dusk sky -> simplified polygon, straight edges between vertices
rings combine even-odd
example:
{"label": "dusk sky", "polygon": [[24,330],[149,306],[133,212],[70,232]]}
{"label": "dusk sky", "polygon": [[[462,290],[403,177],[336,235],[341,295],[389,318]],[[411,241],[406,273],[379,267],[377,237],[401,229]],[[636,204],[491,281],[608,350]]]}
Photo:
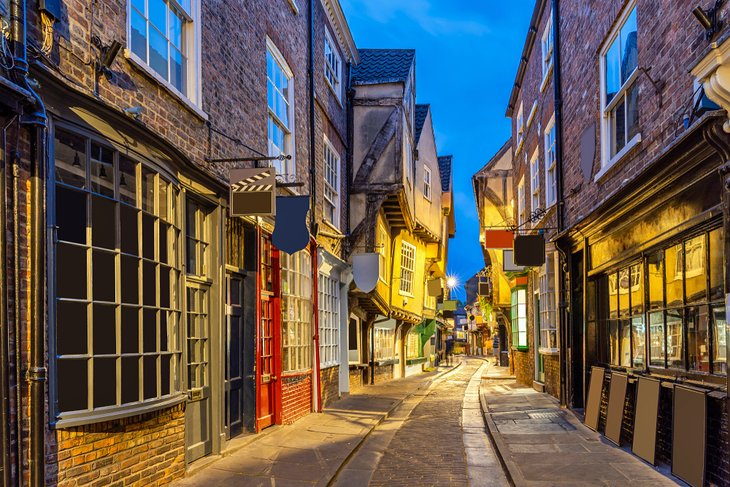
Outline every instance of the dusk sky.
{"label": "dusk sky", "polygon": [[509,2],[461,0],[442,1],[434,0],[340,0],[358,48],[416,48],[416,103],[431,103],[437,146],[440,155],[454,154],[454,178],[457,225],[456,237],[450,243],[448,272],[456,274],[462,283],[484,266],[479,244],[479,227],[470,177],[489,160],[510,136],[510,125],[505,113],[534,4],[534,0],[514,0]]}

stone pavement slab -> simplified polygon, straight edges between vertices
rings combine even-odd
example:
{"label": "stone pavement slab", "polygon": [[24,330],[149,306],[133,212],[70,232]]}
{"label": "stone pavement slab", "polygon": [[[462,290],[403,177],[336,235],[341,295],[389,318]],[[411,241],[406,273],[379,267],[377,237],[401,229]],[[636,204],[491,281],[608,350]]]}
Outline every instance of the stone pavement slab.
{"label": "stone pavement slab", "polygon": [[[334,403],[321,413],[308,415],[292,425],[275,427],[237,449],[217,459],[207,459],[208,464],[172,485],[181,487],[192,486],[210,487],[219,485],[244,486],[299,486],[326,485],[354,450],[375,427],[392,413],[396,407],[430,385],[436,377],[454,368],[448,367],[431,372],[367,387],[361,392],[350,395]],[[364,485],[353,480],[350,485]]]}
{"label": "stone pavement slab", "polygon": [[[670,477],[664,472],[644,462],[627,451],[612,444],[599,434],[588,429],[571,413],[560,408],[558,402],[549,396],[505,378],[493,379],[485,373],[480,387],[481,403],[489,432],[510,475],[513,483],[517,486],[642,486],[684,485],[681,481]],[[493,376],[505,375],[500,373]]]}

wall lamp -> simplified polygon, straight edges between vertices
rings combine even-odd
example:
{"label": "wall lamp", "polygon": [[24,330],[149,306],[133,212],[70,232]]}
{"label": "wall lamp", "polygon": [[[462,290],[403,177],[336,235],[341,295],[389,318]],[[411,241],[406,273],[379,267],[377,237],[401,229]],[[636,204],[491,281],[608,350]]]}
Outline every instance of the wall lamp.
{"label": "wall lamp", "polygon": [[95,64],[96,73],[103,74],[108,80],[112,75],[111,66],[123,45],[118,40],[113,40],[109,45],[104,45],[98,36],[92,36],[92,43],[100,52]]}
{"label": "wall lamp", "polygon": [[710,40],[721,30],[723,22],[719,19],[719,12],[724,0],[716,0],[714,6],[711,8],[706,10],[699,6],[693,9],[692,13],[705,30],[705,36],[707,40]]}

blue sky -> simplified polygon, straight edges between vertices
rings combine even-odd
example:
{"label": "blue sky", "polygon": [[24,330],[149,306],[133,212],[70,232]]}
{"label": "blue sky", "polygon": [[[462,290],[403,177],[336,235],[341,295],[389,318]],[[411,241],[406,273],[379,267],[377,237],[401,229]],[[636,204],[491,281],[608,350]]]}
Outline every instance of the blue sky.
{"label": "blue sky", "polygon": [[509,120],[504,116],[535,0],[487,1],[457,0],[341,0],[342,5],[358,48],[416,48],[416,69],[417,103],[431,103],[438,151],[442,155],[453,154],[457,234],[450,247],[448,271],[457,275],[462,283],[484,266],[478,240],[479,228],[470,177],[492,157],[510,135]]}

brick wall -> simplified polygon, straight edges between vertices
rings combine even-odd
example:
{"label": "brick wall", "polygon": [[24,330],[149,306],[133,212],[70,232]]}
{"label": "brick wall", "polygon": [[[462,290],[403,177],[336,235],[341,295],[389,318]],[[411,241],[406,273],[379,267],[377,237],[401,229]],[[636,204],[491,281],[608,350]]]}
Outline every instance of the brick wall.
{"label": "brick wall", "polygon": [[286,376],[282,378],[282,424],[291,424],[312,411],[312,382],[311,373],[303,375]]}
{"label": "brick wall", "polygon": [[[375,374],[374,383],[376,384],[388,381],[393,379],[394,375],[394,367],[393,363],[388,365],[377,365],[375,368]],[[370,377],[368,374],[368,381]]]}
{"label": "brick wall", "polygon": [[514,365],[514,374],[518,383],[531,387],[532,387],[534,378],[534,360],[530,351],[512,350],[511,352]]}
{"label": "brick wall", "polygon": [[558,399],[560,395],[560,357],[557,355],[544,355],[544,373],[545,379],[544,378],[545,392]]}
{"label": "brick wall", "polygon": [[339,392],[339,366],[325,368],[320,370],[320,381],[322,402],[322,406],[325,407],[340,397]]}
{"label": "brick wall", "polygon": [[[165,484],[183,476],[185,471],[184,404],[172,408],[140,416],[86,426],[58,430],[56,434],[57,442],[56,468],[58,472],[57,481],[59,487],[91,484],[106,485],[123,481],[123,485],[152,486]],[[55,485],[54,478],[46,478],[49,485]],[[54,465],[48,464],[48,469],[53,471]]]}
{"label": "brick wall", "polygon": [[358,393],[362,390],[364,386],[363,379],[363,369],[357,368],[349,368],[349,382],[350,394]]}

